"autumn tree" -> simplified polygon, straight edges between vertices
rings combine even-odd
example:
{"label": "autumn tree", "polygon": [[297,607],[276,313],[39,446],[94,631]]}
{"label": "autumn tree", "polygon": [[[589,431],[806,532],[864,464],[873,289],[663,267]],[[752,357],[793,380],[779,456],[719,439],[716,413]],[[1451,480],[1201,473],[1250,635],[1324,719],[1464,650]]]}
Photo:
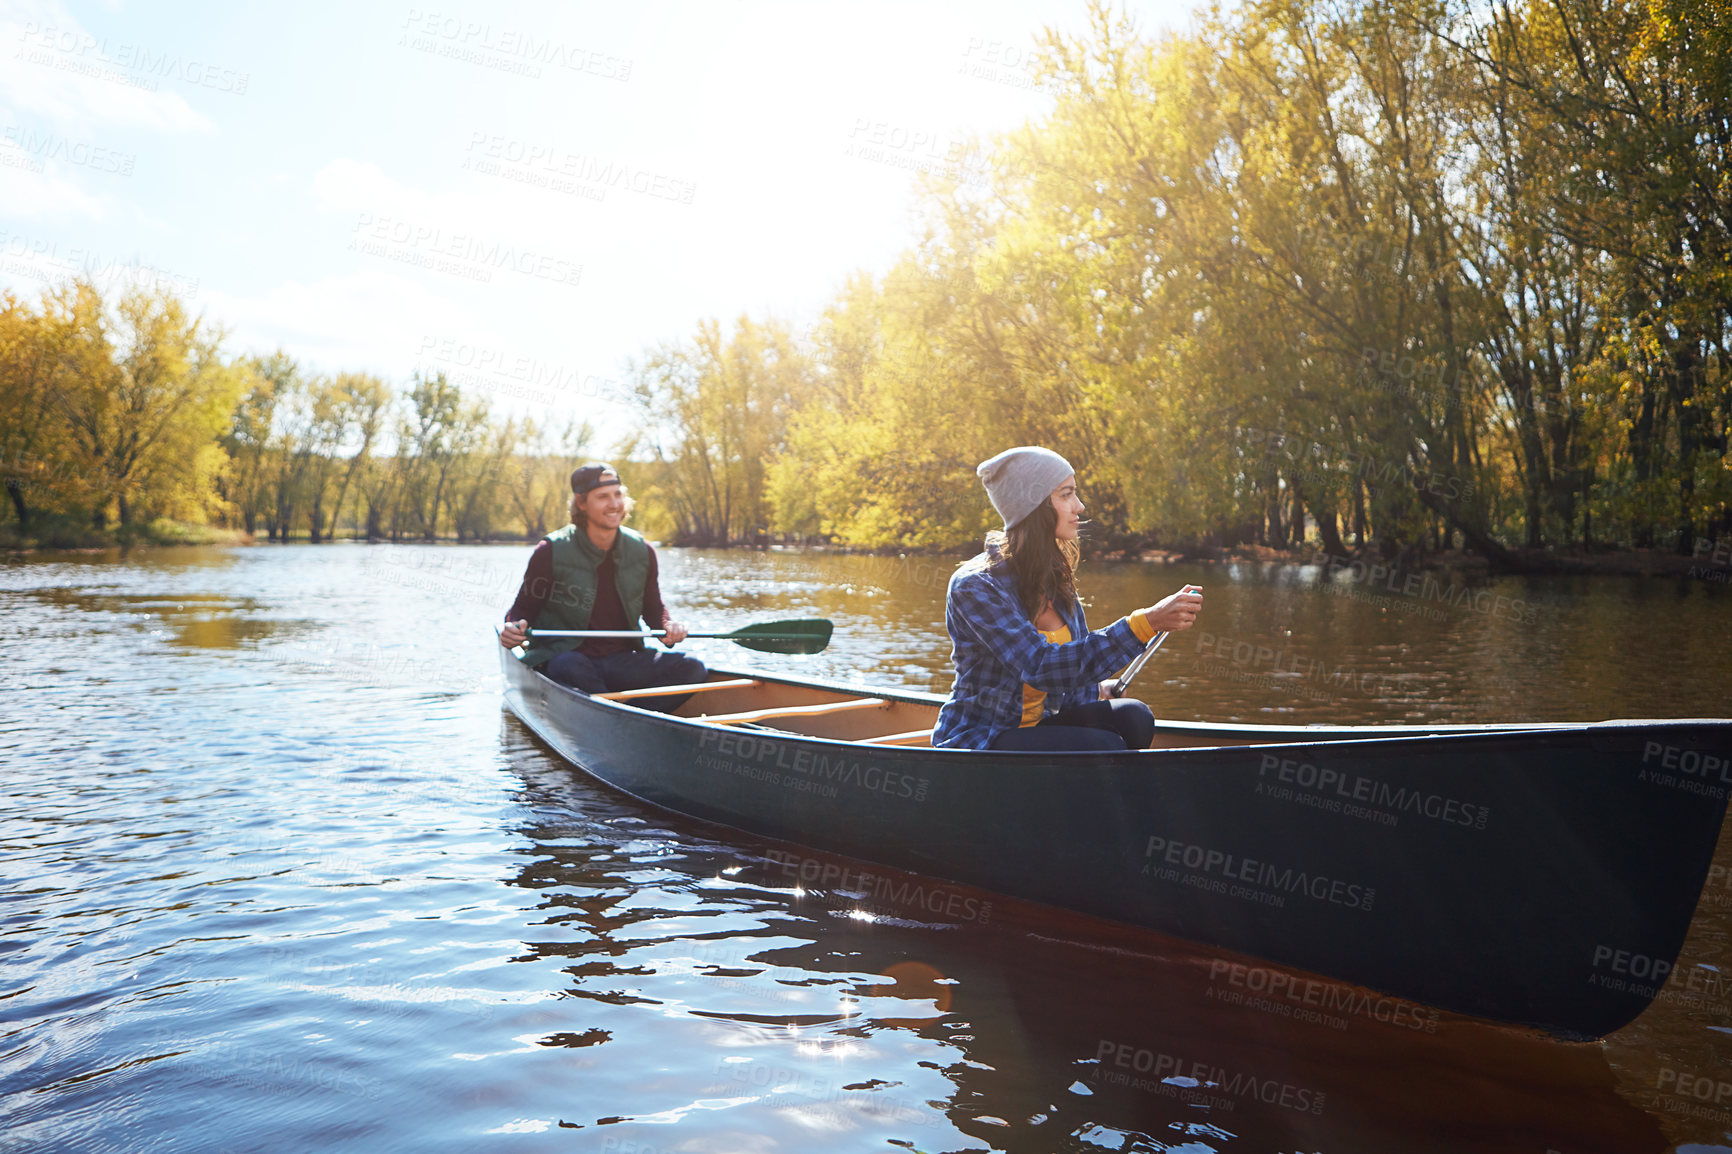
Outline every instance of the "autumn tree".
{"label": "autumn tree", "polygon": [[741,317],[728,338],[716,322],[704,321],[689,341],[663,344],[633,366],[632,375],[645,412],[656,415],[638,444],[664,466],[659,483],[643,495],[663,501],[676,526],[676,539],[685,543],[722,544],[763,539],[771,524],[766,482],[768,464],[781,449],[789,415],[804,401],[810,377],[809,362],[786,325]]}
{"label": "autumn tree", "polygon": [[101,528],[112,506],[122,527],[132,526],[137,511],[202,513],[223,455],[216,438],[228,424],[247,381],[220,358],[221,331],[199,318],[189,318],[181,302],[164,289],[136,286],[123,293],[110,316],[80,332],[67,353],[71,364],[55,401],[72,440],[74,461],[93,479],[99,495],[93,509],[94,523]]}

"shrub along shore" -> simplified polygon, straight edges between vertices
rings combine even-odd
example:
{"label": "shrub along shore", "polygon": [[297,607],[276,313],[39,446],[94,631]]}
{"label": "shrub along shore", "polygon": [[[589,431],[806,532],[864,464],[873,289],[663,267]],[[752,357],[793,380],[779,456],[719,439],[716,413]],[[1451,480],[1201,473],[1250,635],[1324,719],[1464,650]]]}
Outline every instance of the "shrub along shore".
{"label": "shrub along shore", "polygon": [[[993,522],[973,465],[1010,444],[1045,443],[1075,463],[1100,552],[1473,558],[1494,571],[1721,571],[1732,530],[1732,131],[1732,32],[1715,7],[1692,0],[1549,0],[1488,7],[1459,0],[1354,0],[1217,9],[1188,32],[1151,40],[1099,5],[1085,35],[1044,37],[1031,80],[1054,104],[1022,129],[927,159],[921,237],[885,275],[853,277],[809,326],[743,316],[646,349],[604,399],[590,381],[548,380],[542,416],[502,415],[437,372],[395,386],[369,374],[316,372],[284,355],[227,356],[218,329],[161,288],[140,285],[109,300],[81,282],[0,306],[0,545],[149,540],[175,522],[275,539],[529,540],[565,521],[566,473],[599,454],[626,467],[644,531],[670,543],[729,545],[798,542],[892,551],[966,551]],[[548,419],[603,402],[634,406],[639,431],[603,447],[580,419]],[[892,153],[908,142],[868,124],[862,139]]]}

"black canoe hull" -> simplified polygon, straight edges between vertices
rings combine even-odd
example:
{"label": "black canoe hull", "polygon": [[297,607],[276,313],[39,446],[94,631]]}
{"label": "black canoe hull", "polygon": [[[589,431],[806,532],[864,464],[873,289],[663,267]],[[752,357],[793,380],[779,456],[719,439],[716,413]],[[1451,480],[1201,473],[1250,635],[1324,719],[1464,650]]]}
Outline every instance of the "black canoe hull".
{"label": "black canoe hull", "polygon": [[1650,722],[1382,736],[1382,731],[1289,732],[1284,742],[1101,754],[1001,754],[871,745],[717,726],[587,697],[531,672],[502,651],[509,708],[560,754],[601,781],[660,807],[747,831],[1201,941],[1448,1009],[1576,1037],[1599,1037],[1628,1023],[1648,1005],[1678,956],[1718,840],[1732,776],[1732,722]]}

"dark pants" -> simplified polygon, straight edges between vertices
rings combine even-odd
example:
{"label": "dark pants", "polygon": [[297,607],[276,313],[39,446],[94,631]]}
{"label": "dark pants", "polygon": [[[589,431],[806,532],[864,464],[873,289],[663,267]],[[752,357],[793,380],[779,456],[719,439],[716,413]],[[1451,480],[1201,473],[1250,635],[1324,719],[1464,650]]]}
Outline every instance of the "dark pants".
{"label": "dark pants", "polygon": [[989,748],[997,750],[1024,751],[1108,751],[1146,748],[1152,738],[1155,725],[1151,710],[1142,701],[1120,698],[1064,708],[1036,725],[1009,730],[994,739]]}
{"label": "dark pants", "polygon": [[[701,682],[707,678],[707,668],[698,659],[679,653],[644,649],[625,651],[595,659],[575,650],[558,654],[543,665],[540,670],[554,680],[588,694]],[[630,705],[670,713],[688,699],[690,694],[630,699]]]}

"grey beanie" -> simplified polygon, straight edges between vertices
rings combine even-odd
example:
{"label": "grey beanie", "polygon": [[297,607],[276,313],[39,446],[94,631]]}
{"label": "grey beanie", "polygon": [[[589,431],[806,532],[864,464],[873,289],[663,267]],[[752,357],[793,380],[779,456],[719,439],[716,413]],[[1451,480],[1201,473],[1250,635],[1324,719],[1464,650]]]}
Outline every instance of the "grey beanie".
{"label": "grey beanie", "polygon": [[1006,529],[1011,528],[1038,508],[1075,471],[1061,455],[1041,447],[1023,446],[1005,450],[979,465],[977,471],[995,509],[1003,519]]}

